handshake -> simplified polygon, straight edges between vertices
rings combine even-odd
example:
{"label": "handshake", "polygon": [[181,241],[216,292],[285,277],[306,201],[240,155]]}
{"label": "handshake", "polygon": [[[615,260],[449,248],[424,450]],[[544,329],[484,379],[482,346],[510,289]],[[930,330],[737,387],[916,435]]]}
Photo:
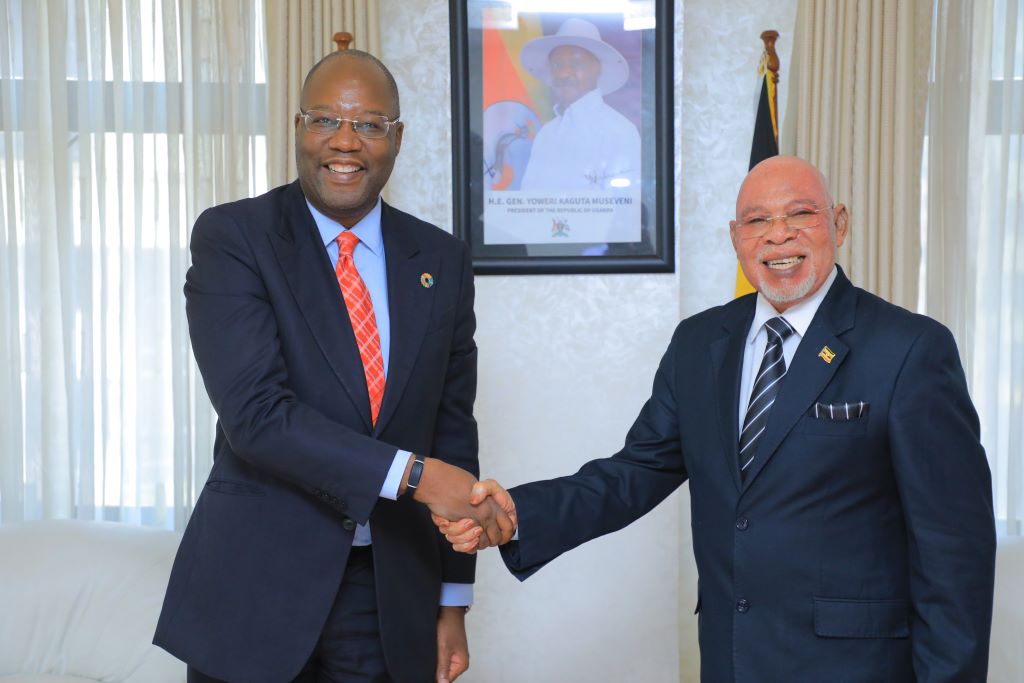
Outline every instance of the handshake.
{"label": "handshake", "polygon": [[[413,499],[427,506],[437,527],[456,551],[471,554],[488,547],[501,545],[511,540],[518,526],[516,508],[509,493],[494,480],[479,481],[469,472],[434,458],[424,458],[424,464],[419,483],[413,492]],[[405,490],[413,461],[411,457],[400,491]]]}

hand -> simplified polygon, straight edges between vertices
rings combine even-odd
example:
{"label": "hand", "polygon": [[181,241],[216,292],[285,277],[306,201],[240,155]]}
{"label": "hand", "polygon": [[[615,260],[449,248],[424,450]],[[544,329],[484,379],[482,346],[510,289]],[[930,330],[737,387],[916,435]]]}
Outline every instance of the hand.
{"label": "hand", "polygon": [[[432,515],[432,519],[456,551],[470,554],[487,547],[488,537],[482,536],[483,529],[474,523],[474,519],[466,518],[454,522],[437,515]],[[482,504],[489,498],[509,517],[513,525],[512,531],[506,535],[502,535],[497,545],[507,543],[514,534],[518,523],[516,507],[510,494],[496,480],[491,479],[474,484],[470,501],[474,506]]]}
{"label": "hand", "polygon": [[437,660],[436,683],[449,683],[457,678],[469,668],[469,656],[468,643],[465,628],[465,607],[441,607],[437,624]]}
{"label": "hand", "polygon": [[[433,515],[446,519],[471,519],[486,538],[481,547],[498,544],[512,537],[516,523],[492,500],[484,500],[487,496],[480,496],[478,504],[471,504],[470,500],[473,486],[476,482],[475,477],[466,471],[434,458],[425,458],[420,482],[412,498],[427,505]],[[403,488],[407,480],[412,458],[403,481]]]}

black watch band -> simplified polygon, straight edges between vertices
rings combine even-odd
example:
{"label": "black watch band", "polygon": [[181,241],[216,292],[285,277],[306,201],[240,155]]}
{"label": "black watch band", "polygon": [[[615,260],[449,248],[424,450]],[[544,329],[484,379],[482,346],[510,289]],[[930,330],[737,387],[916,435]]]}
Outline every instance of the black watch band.
{"label": "black watch band", "polygon": [[424,461],[421,456],[415,455],[415,459],[412,465],[407,482],[407,492],[410,496],[412,491],[418,487],[424,466]]}

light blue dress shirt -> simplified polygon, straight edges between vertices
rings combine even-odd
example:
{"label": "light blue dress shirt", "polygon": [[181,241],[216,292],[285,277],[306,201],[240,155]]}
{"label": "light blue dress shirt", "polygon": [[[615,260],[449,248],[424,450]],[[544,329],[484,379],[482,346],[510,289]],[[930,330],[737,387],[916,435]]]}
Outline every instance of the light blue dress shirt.
{"label": "light blue dress shirt", "polygon": [[[389,364],[390,328],[385,255],[381,225],[381,201],[379,197],[373,209],[350,230],[360,239],[353,253],[354,264],[370,295],[378,330],[384,369],[386,380]],[[307,201],[307,205],[314,219],[326,250],[326,255],[333,271],[338,260],[339,248],[336,239],[345,229],[341,224],[325,216]],[[398,449],[380,492],[380,497],[396,501],[410,452]],[[458,606],[471,605],[473,598],[472,584],[443,583],[440,604],[444,606]],[[373,543],[369,524],[357,526],[353,545],[364,546]]]}

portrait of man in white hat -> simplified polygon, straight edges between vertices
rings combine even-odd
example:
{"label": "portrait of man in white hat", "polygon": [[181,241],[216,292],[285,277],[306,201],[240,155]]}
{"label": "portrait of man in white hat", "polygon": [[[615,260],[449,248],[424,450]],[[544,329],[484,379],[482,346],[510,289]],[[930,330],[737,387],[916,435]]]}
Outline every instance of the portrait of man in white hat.
{"label": "portrait of man in white hat", "polygon": [[544,124],[534,140],[521,185],[521,190],[603,190],[611,188],[638,188],[640,179],[641,141],[636,125],[604,101],[604,96],[621,88],[629,79],[630,67],[618,49],[603,40],[597,27],[591,22],[578,18],[570,18],[563,22],[555,34],[534,39],[521,47],[520,60],[526,70],[549,87],[553,103],[554,117]]}

